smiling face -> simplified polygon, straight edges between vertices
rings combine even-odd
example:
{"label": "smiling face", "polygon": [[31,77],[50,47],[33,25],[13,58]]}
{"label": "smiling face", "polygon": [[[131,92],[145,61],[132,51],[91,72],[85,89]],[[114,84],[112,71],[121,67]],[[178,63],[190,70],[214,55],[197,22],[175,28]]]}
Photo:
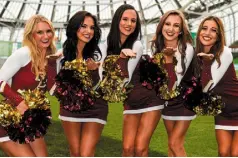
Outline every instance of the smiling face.
{"label": "smiling face", "polygon": [[200,41],[204,47],[204,51],[207,52],[208,52],[213,45],[214,45],[217,40],[218,36],[218,27],[215,21],[213,20],[206,20],[203,24],[203,25],[199,34],[199,39]]}
{"label": "smiling face", "polygon": [[127,10],[126,9],[122,15],[119,25],[120,35],[122,40],[120,41],[125,41],[127,37],[135,31],[137,19],[137,15],[135,11],[136,10],[130,9]]}
{"label": "smiling face", "polygon": [[79,42],[87,43],[93,38],[94,34],[95,25],[94,22],[93,18],[89,16],[86,16],[83,23],[81,25],[77,32],[77,35]]}
{"label": "smiling face", "polygon": [[162,33],[164,37],[165,43],[168,42],[176,42],[177,44],[179,33],[180,35],[182,25],[182,21],[179,15],[169,15],[165,21],[162,28]]}
{"label": "smiling face", "polygon": [[36,42],[38,47],[41,49],[47,49],[50,45],[52,43],[53,37],[53,32],[48,23],[44,22],[41,22],[37,23],[35,27],[35,31],[33,31],[33,37]]}

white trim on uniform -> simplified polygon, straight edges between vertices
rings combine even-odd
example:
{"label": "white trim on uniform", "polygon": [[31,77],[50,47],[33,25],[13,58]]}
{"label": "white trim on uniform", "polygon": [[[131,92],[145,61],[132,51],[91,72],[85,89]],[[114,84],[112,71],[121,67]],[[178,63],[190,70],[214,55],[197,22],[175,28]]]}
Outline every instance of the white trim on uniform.
{"label": "white trim on uniform", "polygon": [[183,71],[181,64],[182,60],[181,58],[181,54],[178,49],[178,48],[177,46],[177,50],[174,55],[176,57],[177,61],[178,61],[175,70],[176,68],[177,83],[176,81],[177,86],[179,86],[187,70],[188,69],[191,62],[193,58],[194,54],[194,50],[192,45],[188,43],[187,42],[187,47],[185,53],[185,65],[186,69],[184,73],[182,75],[182,69]]}
{"label": "white trim on uniform", "polygon": [[143,45],[141,41],[139,40],[138,40],[134,42],[132,49],[132,51],[136,53],[136,57],[134,58],[129,58],[127,68],[129,76],[129,82],[131,81],[132,77],[133,74],[136,67],[137,66],[140,59],[143,53]]}
{"label": "white trim on uniform", "polygon": [[59,117],[58,117],[60,120],[72,122],[94,122],[102,124],[106,124],[107,122],[104,120],[96,118],[82,118],[68,117],[59,115]]}
{"label": "white trim on uniform", "polygon": [[0,138],[0,142],[3,142],[10,141],[10,138],[7,136],[3,137]]}
{"label": "white trim on uniform", "polygon": [[164,108],[164,105],[157,105],[159,106],[155,106],[141,109],[133,110],[124,110],[123,114],[136,114],[143,113],[156,110],[160,110]]}
{"label": "white trim on uniform", "polygon": [[196,118],[196,115],[192,116],[170,116],[162,115],[162,118],[166,120],[192,120]]}
{"label": "white trim on uniform", "polygon": [[231,49],[225,46],[223,51],[220,57],[221,62],[221,66],[219,68],[218,66],[218,62],[215,60],[212,65],[211,68],[211,72],[213,83],[213,84],[209,90],[213,89],[219,82],[227,71],[227,70],[232,63],[233,61],[233,57],[231,51]]}
{"label": "white trim on uniform", "polygon": [[219,129],[228,130],[238,130],[238,126],[229,126],[219,125],[215,125],[215,129]]}
{"label": "white trim on uniform", "polygon": [[12,78],[21,68],[26,66],[27,64],[31,62],[30,49],[26,46],[17,50],[9,56],[3,65],[0,70],[0,81],[3,81],[7,82],[11,87],[11,82]]}
{"label": "white trim on uniform", "polygon": [[99,48],[101,52],[101,56],[102,55],[100,60],[99,63],[100,61],[99,70],[98,68],[99,72],[100,80],[104,79],[103,78],[102,71],[103,73],[103,63],[107,55],[107,40],[104,42],[99,44]]}

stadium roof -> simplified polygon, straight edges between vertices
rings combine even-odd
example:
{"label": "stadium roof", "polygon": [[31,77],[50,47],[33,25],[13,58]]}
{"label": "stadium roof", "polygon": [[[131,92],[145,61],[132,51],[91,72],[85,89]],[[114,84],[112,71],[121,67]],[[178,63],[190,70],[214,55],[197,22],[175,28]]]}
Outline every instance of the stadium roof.
{"label": "stadium roof", "polygon": [[[8,29],[10,41],[16,41],[18,35],[22,33],[22,29],[26,20],[34,14],[42,14],[53,22],[55,28],[60,30],[65,28],[67,22],[74,13],[80,10],[86,10],[97,16],[101,27],[107,29],[110,25],[112,17],[116,9],[121,5],[125,3],[133,5],[139,13],[141,19],[144,27],[143,33],[147,34],[154,33],[157,24],[161,15],[163,15],[167,10],[178,9],[184,12],[186,16],[190,30],[196,32],[199,23],[203,17],[213,14],[222,18],[224,23],[229,24],[226,29],[233,36],[229,43],[231,43],[238,39],[234,37],[236,36],[238,22],[235,21],[238,19],[238,0],[0,0],[0,34],[6,34],[6,29]],[[0,40],[5,38],[0,37]]]}

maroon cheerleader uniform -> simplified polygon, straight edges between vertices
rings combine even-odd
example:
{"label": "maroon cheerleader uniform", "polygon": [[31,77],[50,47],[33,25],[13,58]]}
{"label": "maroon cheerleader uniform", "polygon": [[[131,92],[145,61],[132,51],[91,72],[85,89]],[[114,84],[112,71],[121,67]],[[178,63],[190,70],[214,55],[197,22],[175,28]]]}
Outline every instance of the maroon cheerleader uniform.
{"label": "maroon cheerleader uniform", "polygon": [[232,130],[238,130],[238,82],[233,62],[233,58],[231,52],[231,51],[228,47],[224,47],[224,51],[222,53],[220,57],[221,61],[221,64],[219,68],[216,60],[214,61],[203,60],[202,71],[201,79],[203,88],[206,87],[210,80],[213,80],[213,85],[208,89],[213,91],[217,95],[221,96],[222,100],[225,104],[225,107],[219,115],[215,116],[215,129]]}
{"label": "maroon cheerleader uniform", "polygon": [[[177,87],[184,80],[188,80],[192,78],[192,65],[189,64],[191,63],[194,53],[193,47],[189,44],[187,44],[185,62],[186,67],[185,76],[181,75],[182,68],[181,67],[181,54],[177,51],[176,53],[175,51],[175,56],[178,62],[175,69],[173,63],[169,63],[165,64],[165,69],[167,70],[169,79],[168,87],[171,91],[172,87],[173,89],[174,83]],[[196,119],[196,114],[192,111],[187,109],[184,105],[184,100],[182,97],[182,95],[179,96],[168,101],[166,101],[164,109],[162,111],[162,118],[166,120],[193,120],[195,117]]]}
{"label": "maroon cheerleader uniform", "polygon": [[[106,124],[107,120],[108,110],[108,105],[106,101],[101,98],[96,98],[95,105],[94,103],[93,107],[85,111],[77,112],[71,112],[63,108],[61,104],[60,108],[60,112],[59,119],[64,120],[62,121],[77,122],[94,122],[102,124]],[[92,75],[93,83],[93,85],[96,85],[99,81],[99,75],[98,70],[93,70],[95,71],[91,71]]]}
{"label": "maroon cheerleader uniform", "polygon": [[[60,104],[60,110],[59,119],[64,121],[75,122],[94,122],[102,124],[106,124],[107,120],[108,112],[108,103],[104,100],[101,98],[96,98],[95,104],[94,104],[92,108],[85,111],[77,112],[71,112],[67,110],[65,110]],[[100,61],[101,65],[100,63],[99,69],[92,71],[91,70],[92,75],[93,85],[95,86],[101,79],[102,81],[102,70],[103,72],[102,64],[106,56],[106,52],[104,49],[106,48],[104,44],[100,44],[100,49],[102,54],[96,54],[96,57],[99,58],[94,60]]]}
{"label": "maroon cheerleader uniform", "polygon": [[[46,89],[46,90],[50,90],[52,87],[54,83],[54,79],[56,74],[56,61],[54,60],[49,60],[48,63],[46,71],[46,77],[47,81],[46,83],[38,80],[35,75],[32,71],[32,65],[29,48],[25,46],[17,50],[9,57],[8,58],[0,70],[0,93],[7,99],[16,106],[23,100],[20,95],[17,92],[18,89],[23,90],[32,90],[39,86]],[[2,142],[10,140],[6,132],[3,127],[0,126],[0,142]]]}
{"label": "maroon cheerleader uniform", "polygon": [[134,114],[143,113],[156,110],[160,110],[164,108],[164,101],[157,97],[155,92],[154,89],[152,89],[150,90],[142,86],[140,80],[140,73],[139,66],[142,59],[141,58],[135,69],[130,83],[134,86],[132,90],[128,95],[128,98],[125,100],[124,105],[124,110],[123,114]]}

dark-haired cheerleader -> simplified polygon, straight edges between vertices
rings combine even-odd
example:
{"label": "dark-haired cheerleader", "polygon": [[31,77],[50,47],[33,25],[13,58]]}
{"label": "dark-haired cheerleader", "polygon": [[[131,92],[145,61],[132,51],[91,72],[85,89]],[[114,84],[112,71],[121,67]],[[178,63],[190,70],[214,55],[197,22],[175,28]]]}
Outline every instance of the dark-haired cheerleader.
{"label": "dark-haired cheerleader", "polygon": [[64,57],[61,62],[62,64],[61,69],[56,78],[56,85],[55,94],[60,103],[60,113],[59,118],[62,122],[62,125],[69,145],[70,155],[74,157],[79,157],[94,156],[96,145],[100,138],[102,131],[107,120],[108,110],[108,106],[106,101],[99,97],[95,90],[100,79],[99,72],[99,61],[105,58],[100,52],[96,52],[101,35],[101,31],[98,25],[96,17],[86,11],[79,11],[73,15],[68,24],[66,30],[66,34],[67,38],[63,45],[63,53]]}
{"label": "dark-haired cheerleader", "polygon": [[[107,84],[103,84],[103,89],[106,94],[105,98],[112,102],[115,101],[124,101],[123,122],[123,151],[122,156],[141,156],[145,157],[148,156],[149,144],[154,131],[160,119],[161,113],[161,109],[163,109],[163,102],[156,95],[155,91],[150,89],[145,89],[140,82],[140,62],[142,62],[143,46],[141,40],[141,24],[139,16],[137,12],[133,6],[127,4],[123,4],[117,9],[113,18],[111,27],[106,43],[99,46],[103,54],[107,54],[104,67],[105,75],[103,80],[107,81]],[[110,73],[115,69],[113,65],[117,65],[120,69],[114,72],[122,72],[117,75],[119,76],[111,76],[116,73]],[[118,86],[114,86],[116,84],[118,85],[123,84],[125,78],[127,82],[124,87]],[[109,92],[105,91],[111,87],[114,89]],[[107,63],[113,60],[113,58],[117,58],[113,62]]]}

